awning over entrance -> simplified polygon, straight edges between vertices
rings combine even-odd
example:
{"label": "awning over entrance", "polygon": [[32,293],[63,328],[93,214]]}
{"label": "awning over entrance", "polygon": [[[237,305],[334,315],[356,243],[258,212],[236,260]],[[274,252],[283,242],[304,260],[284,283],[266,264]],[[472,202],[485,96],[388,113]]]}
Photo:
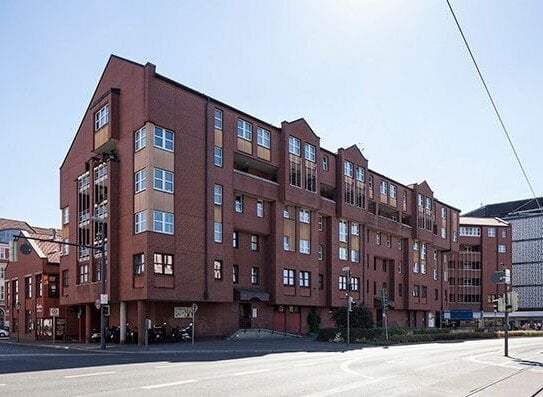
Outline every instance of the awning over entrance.
{"label": "awning over entrance", "polygon": [[270,294],[259,288],[246,288],[234,287],[234,300],[243,301],[257,301],[268,302],[270,299]]}

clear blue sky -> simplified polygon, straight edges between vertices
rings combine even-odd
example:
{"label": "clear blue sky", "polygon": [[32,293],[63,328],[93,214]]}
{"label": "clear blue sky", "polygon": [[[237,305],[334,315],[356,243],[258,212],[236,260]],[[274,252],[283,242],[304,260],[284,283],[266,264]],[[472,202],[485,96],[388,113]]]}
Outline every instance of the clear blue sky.
{"label": "clear blue sky", "polygon": [[[379,0],[323,1],[11,1],[0,1],[0,38],[2,86],[0,90],[0,120],[4,126],[0,154],[4,170],[0,201],[0,217],[23,219],[34,225],[50,227],[61,224],[58,206],[59,169],[110,53],[114,53],[141,63],[152,62],[162,74],[274,124],[304,117],[321,138],[321,145],[330,150],[359,144],[373,169],[405,184],[427,180],[438,198],[467,212],[483,203],[529,198],[531,194],[482,88],[444,0],[383,1]],[[451,0],[538,195],[543,195],[542,161],[543,61],[543,1],[505,1]]]}

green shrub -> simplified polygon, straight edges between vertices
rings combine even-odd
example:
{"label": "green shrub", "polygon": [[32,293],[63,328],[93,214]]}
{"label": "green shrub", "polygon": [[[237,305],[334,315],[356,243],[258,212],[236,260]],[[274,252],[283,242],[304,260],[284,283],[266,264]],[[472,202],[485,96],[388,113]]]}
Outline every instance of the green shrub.
{"label": "green shrub", "polygon": [[308,315],[307,320],[308,325],[311,333],[316,333],[319,331],[321,320],[320,316],[317,312],[315,307],[312,307]]}
{"label": "green shrub", "polygon": [[[374,321],[372,312],[363,304],[354,305],[350,314],[350,327],[354,329],[355,328],[374,328]],[[346,328],[347,324],[347,311],[346,307],[342,307],[333,309],[333,315],[336,323],[336,327],[341,328]]]}

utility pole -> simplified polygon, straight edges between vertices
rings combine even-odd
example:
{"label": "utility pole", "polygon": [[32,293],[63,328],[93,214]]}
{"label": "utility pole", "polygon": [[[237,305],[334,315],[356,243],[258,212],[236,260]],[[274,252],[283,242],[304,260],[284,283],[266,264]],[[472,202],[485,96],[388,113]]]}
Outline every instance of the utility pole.
{"label": "utility pole", "polygon": [[503,267],[504,275],[504,281],[505,291],[504,295],[505,305],[505,320],[504,343],[504,356],[508,357],[508,347],[509,315],[509,301],[508,297],[509,293],[509,286],[511,283],[511,279],[510,270],[505,268],[505,266]]}
{"label": "utility pole", "polygon": [[347,299],[346,310],[346,317],[347,315],[346,321],[347,325],[346,336],[346,343],[348,348],[350,345],[350,323],[351,301],[350,293],[351,289],[351,272],[349,267],[348,266],[341,269],[345,272],[345,276],[347,279],[347,291],[346,295]]}

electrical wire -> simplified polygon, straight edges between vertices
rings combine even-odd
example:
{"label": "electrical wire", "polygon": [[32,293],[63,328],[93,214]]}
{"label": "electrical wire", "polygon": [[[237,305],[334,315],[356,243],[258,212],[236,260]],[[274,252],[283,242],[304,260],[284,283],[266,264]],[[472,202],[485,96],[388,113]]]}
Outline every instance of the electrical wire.
{"label": "electrical wire", "polygon": [[485,81],[473,53],[461,27],[452,7],[449,0],[446,0],[447,4],[466,47],[480,79],[483,85],[501,126],[503,130],[524,177],[540,211],[542,208],[537,196],[520,158],[510,136],[495,102]]}

